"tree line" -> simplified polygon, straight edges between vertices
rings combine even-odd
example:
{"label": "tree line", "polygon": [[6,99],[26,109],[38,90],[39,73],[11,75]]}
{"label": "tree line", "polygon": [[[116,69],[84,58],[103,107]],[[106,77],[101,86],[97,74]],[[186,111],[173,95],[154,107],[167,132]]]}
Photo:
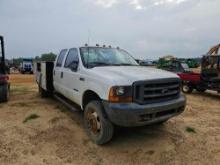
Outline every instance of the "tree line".
{"label": "tree line", "polygon": [[[49,53],[45,53],[39,56],[34,57],[33,60],[34,61],[55,61],[57,55],[55,53],[51,52]],[[20,67],[19,66],[23,59],[26,59],[24,58],[21,57],[17,58],[13,58],[12,60],[8,60],[12,62],[9,62],[9,65],[16,67]]]}

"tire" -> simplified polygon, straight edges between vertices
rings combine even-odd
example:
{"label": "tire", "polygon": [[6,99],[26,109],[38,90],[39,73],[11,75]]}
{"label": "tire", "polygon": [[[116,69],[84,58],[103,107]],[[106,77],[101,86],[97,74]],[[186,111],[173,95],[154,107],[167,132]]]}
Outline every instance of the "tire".
{"label": "tire", "polygon": [[46,91],[42,88],[39,86],[38,85],[38,90],[40,94],[40,95],[42,98],[47,97],[49,96],[47,95],[49,95],[47,91]]}
{"label": "tire", "polygon": [[185,93],[192,93],[193,89],[193,87],[188,84],[182,84],[182,92]]}
{"label": "tire", "polygon": [[0,102],[7,102],[9,99],[9,88],[8,84],[6,84],[1,86],[0,87]]}
{"label": "tire", "polygon": [[101,102],[99,101],[92,101],[87,104],[85,109],[84,112],[84,123],[87,134],[92,141],[97,144],[100,145],[104,144],[108,142],[112,139],[114,132],[114,127],[112,123],[104,116],[103,111],[103,107]]}

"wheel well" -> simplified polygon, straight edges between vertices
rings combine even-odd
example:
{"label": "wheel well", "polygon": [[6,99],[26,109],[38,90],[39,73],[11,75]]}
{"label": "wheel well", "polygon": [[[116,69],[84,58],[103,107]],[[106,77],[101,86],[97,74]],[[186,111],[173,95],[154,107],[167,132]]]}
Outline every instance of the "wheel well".
{"label": "wheel well", "polygon": [[99,95],[94,92],[90,90],[89,90],[85,92],[83,96],[82,105],[83,110],[89,102],[95,100],[101,100],[99,96],[97,96]]}

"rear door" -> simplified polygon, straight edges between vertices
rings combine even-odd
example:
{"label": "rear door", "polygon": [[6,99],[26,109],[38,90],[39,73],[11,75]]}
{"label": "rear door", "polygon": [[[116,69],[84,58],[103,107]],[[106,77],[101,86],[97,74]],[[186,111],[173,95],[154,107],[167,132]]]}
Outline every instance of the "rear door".
{"label": "rear door", "polygon": [[71,48],[68,53],[65,60],[63,72],[63,86],[65,86],[65,96],[67,97],[76,103],[79,103],[80,99],[80,92],[79,71],[78,66],[79,68],[79,61],[78,50],[75,48]]}
{"label": "rear door", "polygon": [[54,70],[54,74],[53,72],[54,76],[53,75],[54,79],[54,86],[55,90],[63,94],[64,92],[64,88],[62,84],[63,74],[63,65],[65,56],[67,52],[67,49],[63,49],[63,51],[62,49],[55,63]]}

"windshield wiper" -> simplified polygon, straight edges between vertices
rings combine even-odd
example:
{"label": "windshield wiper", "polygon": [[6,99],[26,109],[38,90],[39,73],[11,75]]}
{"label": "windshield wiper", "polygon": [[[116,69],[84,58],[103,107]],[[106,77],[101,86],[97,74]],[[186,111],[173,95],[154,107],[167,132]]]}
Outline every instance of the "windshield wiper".
{"label": "windshield wiper", "polygon": [[90,68],[91,67],[104,66],[137,66],[137,65],[126,63],[120,63],[116,64],[112,63],[98,62],[93,62],[89,63]]}
{"label": "windshield wiper", "polygon": [[116,65],[123,66],[138,66],[133,64],[127,63],[121,63]]}
{"label": "windshield wiper", "polygon": [[107,66],[111,65],[111,64],[103,62],[93,62],[88,64],[93,67],[98,66]]}

